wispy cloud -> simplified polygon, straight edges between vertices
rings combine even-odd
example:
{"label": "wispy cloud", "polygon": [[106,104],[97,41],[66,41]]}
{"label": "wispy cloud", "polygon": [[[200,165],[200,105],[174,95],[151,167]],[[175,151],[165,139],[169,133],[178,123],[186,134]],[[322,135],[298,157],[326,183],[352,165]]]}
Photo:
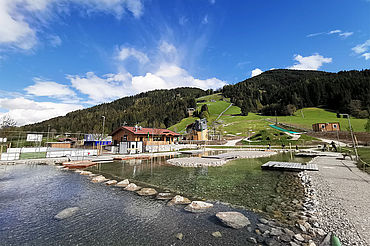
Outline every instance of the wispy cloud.
{"label": "wispy cloud", "polygon": [[370,58],[370,53],[365,53],[361,55],[366,59],[364,60],[369,60]]}
{"label": "wispy cloud", "polygon": [[129,58],[130,57],[132,57],[139,61],[140,63],[144,64],[148,62],[149,62],[149,57],[148,59],[147,55],[142,52],[137,50],[134,48],[121,47],[118,53],[117,58],[118,60],[123,61]]}
{"label": "wispy cloud", "polygon": [[[78,5],[80,10],[90,14],[93,14],[97,12],[113,15],[117,18],[121,18],[126,11],[130,11],[135,18],[140,18],[143,13],[143,3],[139,0],[63,0],[59,1],[49,0],[39,0],[35,1],[29,0],[20,0],[14,1],[2,0],[0,3],[0,18],[1,22],[0,29],[0,45],[9,48],[25,50],[31,50],[38,42],[37,34],[40,30],[37,29],[35,24],[46,22],[51,19],[57,14],[57,10],[62,6],[64,8],[68,8],[72,5]],[[51,44],[55,46],[60,44],[60,38],[54,35],[54,40],[51,40]]]}
{"label": "wispy cloud", "polygon": [[252,77],[262,74],[260,73],[264,73],[263,72],[261,69],[257,68],[253,70],[252,69],[251,76]]}
{"label": "wispy cloud", "polygon": [[315,54],[310,56],[304,57],[300,55],[295,55],[294,58],[294,60],[298,61],[292,66],[286,68],[288,69],[299,70],[318,70],[323,64],[332,62],[332,58],[326,58],[318,54]]}
{"label": "wispy cloud", "polygon": [[338,29],[334,30],[332,30],[328,32],[321,32],[309,34],[305,37],[313,37],[323,35],[331,35],[336,34],[341,37],[346,38],[354,34],[354,32],[343,32],[342,30]]}
{"label": "wispy cloud", "polygon": [[365,42],[354,47],[352,49],[356,54],[360,54],[365,52],[369,49],[370,45],[370,39],[366,41]]}

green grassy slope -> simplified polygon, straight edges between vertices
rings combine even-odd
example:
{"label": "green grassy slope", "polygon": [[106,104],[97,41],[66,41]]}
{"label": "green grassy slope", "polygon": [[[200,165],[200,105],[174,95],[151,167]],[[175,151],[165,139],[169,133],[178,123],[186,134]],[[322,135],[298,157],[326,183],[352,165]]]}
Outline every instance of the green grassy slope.
{"label": "green grassy slope", "polygon": [[[261,116],[254,113],[249,113],[248,116],[240,116],[241,111],[240,108],[236,106],[232,106],[218,119],[219,126],[224,135],[229,134],[241,136],[248,136],[261,130],[266,130],[272,132],[277,131],[268,126],[270,123],[265,120],[267,119],[275,121],[275,117],[269,116]],[[343,118],[337,118],[335,113],[319,108],[306,108],[297,111],[293,116],[281,116],[277,117],[279,122],[285,123],[291,125],[308,129],[312,129],[312,124],[322,122],[339,122],[341,126],[341,130],[344,131],[348,130],[348,120]],[[206,96],[197,99],[197,101],[204,100],[207,102],[197,103],[198,110],[203,104],[207,104],[209,110],[210,116],[208,120],[210,125],[212,125],[219,114],[225,110],[230,104],[229,100],[224,98],[219,94],[212,95]],[[186,126],[197,119],[193,117],[185,118],[180,122],[170,127],[169,129],[180,132],[184,130]],[[361,119],[351,118],[351,123],[354,130],[358,132],[365,131],[364,126],[366,123],[367,119]]]}

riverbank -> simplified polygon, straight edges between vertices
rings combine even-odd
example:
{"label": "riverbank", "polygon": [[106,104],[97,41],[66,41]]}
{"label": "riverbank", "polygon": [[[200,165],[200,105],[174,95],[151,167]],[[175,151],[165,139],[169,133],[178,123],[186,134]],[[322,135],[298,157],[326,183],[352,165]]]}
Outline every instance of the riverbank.
{"label": "riverbank", "polygon": [[360,170],[353,161],[340,159],[341,155],[335,156],[322,156],[313,158],[313,162],[317,164],[319,168],[319,172],[312,172],[308,174],[311,178],[311,183],[316,193],[317,203],[314,204],[317,211],[317,224],[327,232],[332,232],[339,237],[343,245],[370,245],[370,220],[368,215],[368,211],[370,202],[370,175]]}

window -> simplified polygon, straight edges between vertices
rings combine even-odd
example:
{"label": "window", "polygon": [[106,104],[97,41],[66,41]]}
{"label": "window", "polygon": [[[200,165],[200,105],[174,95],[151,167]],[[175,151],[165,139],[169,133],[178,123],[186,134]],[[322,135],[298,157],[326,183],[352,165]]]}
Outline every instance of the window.
{"label": "window", "polygon": [[324,126],[322,123],[321,128],[325,128],[325,124]]}
{"label": "window", "polygon": [[166,141],[169,142],[171,141],[171,138],[170,137],[166,137]]}
{"label": "window", "polygon": [[140,137],[140,141],[143,141],[143,137]]}
{"label": "window", "polygon": [[127,141],[127,137],[129,136],[125,135],[123,137],[123,141]]}
{"label": "window", "polygon": [[333,128],[337,128],[337,125],[335,124],[333,124]]}

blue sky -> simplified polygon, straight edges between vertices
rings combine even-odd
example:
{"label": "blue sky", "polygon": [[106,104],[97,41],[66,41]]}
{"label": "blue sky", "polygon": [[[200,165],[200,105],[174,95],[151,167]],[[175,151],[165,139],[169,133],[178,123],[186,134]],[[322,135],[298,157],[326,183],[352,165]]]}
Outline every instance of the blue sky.
{"label": "blue sky", "polygon": [[281,68],[337,72],[341,70],[368,69],[370,62],[370,1],[364,0],[316,0],[310,1],[296,0],[286,1],[264,0],[85,0],[0,0],[0,114],[7,114],[21,125],[39,121],[65,114],[70,111],[154,89],[184,86],[196,86],[204,89],[219,88],[228,83],[235,83],[270,69]]}

